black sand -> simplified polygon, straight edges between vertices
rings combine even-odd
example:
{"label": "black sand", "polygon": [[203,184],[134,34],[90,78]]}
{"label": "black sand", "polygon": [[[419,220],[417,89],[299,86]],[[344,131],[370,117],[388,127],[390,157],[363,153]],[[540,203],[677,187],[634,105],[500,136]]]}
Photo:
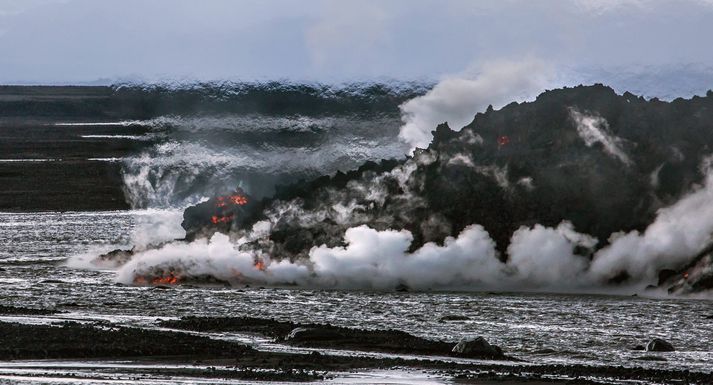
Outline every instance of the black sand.
{"label": "black sand", "polygon": [[[425,339],[397,330],[364,330],[340,327],[323,324],[300,324],[276,320],[244,317],[228,318],[186,317],[179,320],[162,321],[158,324],[163,327],[206,332],[225,332],[225,331],[261,334],[287,344],[304,347],[317,348],[332,348],[337,347],[341,349],[399,354],[407,354],[464,357],[452,353],[454,343]],[[470,354],[468,358],[511,360],[506,355],[479,354]],[[290,336],[291,331],[301,328],[303,332],[294,336]]]}
{"label": "black sand", "polygon": [[[660,383],[680,383],[713,384],[712,374],[675,370],[661,370],[632,367],[600,367],[580,365],[524,365],[499,363],[450,362],[437,359],[427,360],[328,355],[323,353],[300,354],[259,351],[241,344],[178,332],[112,326],[109,322],[86,325],[70,322],[53,325],[27,325],[0,321],[0,360],[37,359],[80,359],[98,362],[120,358],[129,362],[148,364],[170,363],[196,366],[193,368],[151,368],[135,369],[135,375],[148,374],[202,378],[286,381],[317,380],[334,376],[338,372],[358,370],[402,368],[423,370],[455,379],[457,383],[487,384],[493,383],[514,384],[570,383],[580,384],[623,383],[629,381],[644,381]],[[265,335],[282,334],[283,323],[252,318],[250,322],[240,319],[232,323],[225,319],[211,324],[209,319],[197,319],[183,325],[212,331],[231,330],[251,331]],[[349,349],[336,340],[330,342],[322,341],[322,347],[333,349]],[[374,336],[373,332],[353,329],[355,335]],[[383,351],[382,347],[368,350],[365,342],[361,350]],[[393,331],[388,333],[403,336],[408,334]],[[272,325],[277,327],[275,332],[268,331]],[[261,322],[266,328],[253,327]],[[323,325],[327,330],[335,327]]]}

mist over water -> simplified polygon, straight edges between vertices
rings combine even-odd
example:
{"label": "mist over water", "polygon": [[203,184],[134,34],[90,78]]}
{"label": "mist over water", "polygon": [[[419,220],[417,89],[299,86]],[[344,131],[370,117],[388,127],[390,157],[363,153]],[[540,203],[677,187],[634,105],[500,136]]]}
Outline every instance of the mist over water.
{"label": "mist over water", "polygon": [[424,84],[396,84],[390,85],[357,84],[333,88],[316,85],[299,86],[283,84],[218,86],[206,85],[198,91],[181,87],[162,89],[164,104],[181,100],[184,92],[197,99],[184,110],[174,107],[156,110],[173,113],[146,120],[124,122],[149,127],[157,143],[142,153],[124,160],[123,176],[127,198],[133,208],[184,207],[211,196],[231,191],[239,187],[258,198],[272,195],[276,186],[356,168],[367,160],[402,158],[408,147],[397,138],[400,124],[399,103],[422,91]]}
{"label": "mist over water", "polygon": [[396,120],[389,117],[308,117],[235,116],[219,118],[193,118],[164,120],[159,129],[161,142],[141,155],[125,159],[124,179],[127,195],[132,207],[183,207],[204,198],[231,191],[239,186],[257,198],[272,195],[274,186],[354,168],[368,160],[398,157],[404,153],[404,145],[396,140]]}

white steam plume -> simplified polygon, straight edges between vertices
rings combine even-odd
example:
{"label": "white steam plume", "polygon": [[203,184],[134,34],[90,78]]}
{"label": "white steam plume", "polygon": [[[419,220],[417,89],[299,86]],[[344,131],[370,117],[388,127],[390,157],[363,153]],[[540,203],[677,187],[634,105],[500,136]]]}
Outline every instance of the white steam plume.
{"label": "white steam plume", "polygon": [[592,248],[598,243],[596,239],[588,235],[576,232],[573,225],[565,220],[556,228],[546,227],[538,224],[531,228],[522,227],[514,232],[508,250],[509,258],[508,263],[514,270],[521,285],[525,287],[539,287],[562,288],[583,286],[588,283],[585,276],[589,258],[575,254],[576,245],[588,249]]}
{"label": "white steam plume", "polygon": [[[495,247],[495,243],[479,224],[466,227],[456,238],[448,237],[441,246],[429,242],[410,254],[407,250],[414,238],[407,230],[376,230],[364,225],[347,229],[344,236],[345,247],[328,247],[324,245],[312,248],[307,259],[293,262],[272,260],[261,252],[241,248],[245,239],[234,243],[224,234],[215,234],[209,240],[200,239],[190,243],[174,243],[140,253],[118,271],[118,281],[131,284],[138,277],[164,276],[169,273],[188,278],[212,277],[235,284],[250,283],[285,285],[296,284],[311,287],[391,289],[403,284],[412,289],[522,289],[529,290],[583,287],[586,258],[573,254],[576,246],[592,247],[596,240],[586,235],[575,232],[571,223],[564,222],[555,229],[538,226],[519,229],[513,236],[513,243],[510,248],[511,260],[506,263],[500,262]],[[254,228],[255,233],[269,234],[264,222]]]}
{"label": "white steam plume", "polygon": [[713,170],[708,168],[704,185],[698,188],[671,206],[660,210],[654,222],[642,233],[636,231],[613,234],[610,240],[611,244],[596,254],[590,270],[593,277],[604,280],[624,271],[636,278],[649,281],[654,280],[658,271],[665,268],[678,268],[689,261],[711,242],[711,234],[713,234]]}
{"label": "white steam plume", "polygon": [[412,288],[422,289],[452,287],[490,287],[502,278],[500,264],[496,257],[495,244],[486,231],[480,225],[474,225],[463,230],[457,238],[448,237],[442,247],[432,243],[427,243],[413,253],[406,252],[413,238],[409,231],[379,231],[363,226],[348,229],[345,235],[346,247],[329,248],[324,245],[310,250],[310,259],[314,265],[314,270],[321,282],[333,286],[362,287],[366,284],[370,287],[379,289],[390,288],[402,283]]}
{"label": "white steam plume", "polygon": [[[272,261],[268,256],[252,251],[243,251],[225,235],[217,233],[210,240],[202,239],[189,243],[171,243],[160,248],[141,253],[120,269],[117,277],[120,282],[132,283],[137,276],[175,272],[179,275],[189,277],[208,276],[233,283],[297,284],[308,286],[326,287],[391,289],[400,284],[419,289],[459,287],[493,287],[502,277],[502,264],[496,257],[495,244],[481,226],[476,225],[465,228],[457,238],[448,237],[442,247],[429,242],[413,253],[406,252],[413,238],[410,232],[390,230],[378,231],[365,226],[354,227],[347,230],[344,238],[348,246],[331,248],[325,246],[315,247],[309,252],[309,261]],[[255,264],[258,260],[264,263],[264,267]]]}
{"label": "white steam plume", "polygon": [[552,80],[552,69],[542,61],[531,57],[520,61],[497,61],[484,64],[477,73],[467,72],[461,75],[446,77],[425,95],[414,98],[401,105],[402,119],[404,123],[398,137],[411,146],[411,150],[418,147],[425,148],[431,141],[431,131],[439,124],[447,121],[452,129],[459,130],[473,120],[475,112],[484,111],[489,104],[498,108],[513,101],[530,99],[543,90]]}
{"label": "white steam plume", "polygon": [[605,152],[612,157],[619,160],[627,166],[631,165],[631,161],[622,148],[623,143],[622,139],[609,132],[609,126],[607,121],[603,117],[584,114],[574,108],[569,108],[570,114],[576,125],[577,132],[585,143],[587,147],[591,147],[596,143],[600,143],[603,147]]}

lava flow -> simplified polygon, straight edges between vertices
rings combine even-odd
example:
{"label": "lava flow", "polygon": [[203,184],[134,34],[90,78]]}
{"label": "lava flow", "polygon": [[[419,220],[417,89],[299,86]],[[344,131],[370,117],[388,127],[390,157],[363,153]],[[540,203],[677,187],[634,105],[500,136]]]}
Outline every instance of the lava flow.
{"label": "lava flow", "polygon": [[249,202],[245,196],[236,194],[237,195],[224,196],[220,196],[216,198],[215,207],[219,208],[228,206],[232,204],[241,206],[246,204]]}
{"label": "lava flow", "polygon": [[136,276],[134,279],[134,285],[146,285],[148,284],[153,285],[174,285],[179,284],[182,280],[180,276],[173,272],[170,272],[164,275],[152,277],[140,276]]}
{"label": "lava flow", "polygon": [[234,217],[234,215],[228,215],[222,216],[214,215],[212,216],[211,217],[211,223],[215,224],[222,223],[228,223],[232,221]]}
{"label": "lava flow", "polygon": [[181,225],[186,231],[186,240],[193,240],[197,236],[206,236],[213,232],[219,232],[228,233],[234,226],[239,226],[242,221],[249,217],[250,210],[255,208],[254,202],[241,188],[236,188],[236,190],[230,194],[217,196],[195,206],[188,208],[184,213],[184,220]]}
{"label": "lava flow", "polygon": [[232,212],[238,206],[242,206],[247,204],[248,200],[246,196],[238,193],[227,196],[220,196],[215,198],[215,215],[212,215],[210,219],[212,224],[228,223],[232,222],[235,216]]}
{"label": "lava flow", "polygon": [[261,259],[257,259],[254,264],[254,266],[257,270],[264,271],[266,270],[266,266],[265,262]]}

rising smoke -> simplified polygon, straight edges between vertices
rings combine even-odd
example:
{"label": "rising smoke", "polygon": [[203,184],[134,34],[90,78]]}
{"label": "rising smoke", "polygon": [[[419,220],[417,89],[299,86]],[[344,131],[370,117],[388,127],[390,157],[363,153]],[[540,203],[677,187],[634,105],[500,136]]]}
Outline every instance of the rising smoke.
{"label": "rising smoke", "polygon": [[448,122],[450,127],[457,131],[472,121],[475,113],[485,111],[490,104],[498,108],[510,102],[529,100],[551,84],[553,79],[553,71],[545,62],[534,58],[518,61],[497,61],[486,63],[478,70],[471,70],[459,75],[446,77],[426,94],[408,101],[401,106],[403,125],[398,136],[413,149],[427,147],[432,138],[431,132],[439,123]]}
{"label": "rising smoke", "polygon": [[599,116],[585,114],[579,111],[575,108],[570,108],[572,119],[576,122],[577,132],[588,147],[592,147],[596,143],[601,144],[607,154],[619,160],[626,165],[631,165],[631,161],[622,149],[623,143],[621,139],[613,135],[609,131],[608,124],[606,120]]}
{"label": "rising smoke", "polygon": [[697,187],[689,194],[673,205],[660,210],[654,222],[642,233],[635,231],[628,233],[617,233],[612,235],[609,245],[597,253],[590,269],[593,276],[601,280],[624,271],[640,280],[653,280],[661,269],[674,269],[689,262],[691,258],[711,243],[713,231],[713,172],[708,158],[704,163],[706,177],[703,185]]}

